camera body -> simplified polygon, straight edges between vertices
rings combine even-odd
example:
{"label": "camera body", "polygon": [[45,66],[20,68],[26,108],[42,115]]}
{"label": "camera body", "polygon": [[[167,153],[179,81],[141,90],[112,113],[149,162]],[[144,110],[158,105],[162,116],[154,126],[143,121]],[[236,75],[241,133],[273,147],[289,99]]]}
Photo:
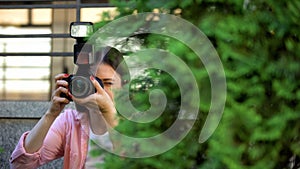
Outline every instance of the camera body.
{"label": "camera body", "polygon": [[[62,79],[67,81],[69,85],[69,90],[72,95],[77,98],[83,98],[88,96],[96,92],[96,90],[90,79],[90,76],[94,76],[91,71],[91,67],[95,62],[93,46],[94,45],[86,43],[88,38],[93,32],[93,24],[90,22],[72,22],[70,25],[70,36],[76,40],[76,42],[73,49],[74,53],[74,62],[78,67],[76,74],[72,74],[67,78]],[[100,78],[94,77],[97,80],[101,87],[103,87],[103,84]],[[72,101],[72,99],[64,94],[60,95]]]}
{"label": "camera body", "polygon": [[[74,75],[72,74],[68,76],[70,77],[62,79],[68,82],[69,86],[70,93],[75,97],[78,98],[83,98],[88,96],[96,92],[96,90],[94,87],[94,86],[90,80],[90,78],[88,78],[92,75],[88,73],[85,71],[81,71],[83,72],[78,72]],[[101,87],[103,87],[103,84],[100,78],[95,77],[96,81],[97,80]],[[67,96],[62,96],[65,97],[71,101],[73,100],[71,98]],[[87,69],[82,69],[85,70]],[[80,71],[80,68],[79,69]]]}

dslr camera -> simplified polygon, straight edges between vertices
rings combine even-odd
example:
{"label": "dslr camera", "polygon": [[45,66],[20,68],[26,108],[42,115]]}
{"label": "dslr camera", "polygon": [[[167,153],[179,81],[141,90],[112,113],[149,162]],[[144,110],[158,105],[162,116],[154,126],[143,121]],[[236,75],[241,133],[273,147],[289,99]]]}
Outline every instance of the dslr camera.
{"label": "dslr camera", "polygon": [[[94,46],[87,43],[88,38],[94,32],[93,23],[89,22],[72,22],[70,25],[70,36],[76,40],[73,48],[74,54],[74,62],[77,66],[77,72],[68,76],[70,77],[62,79],[67,81],[69,85],[69,90],[72,95],[77,98],[83,98],[88,96],[96,92],[96,90],[90,79],[90,76],[93,75],[91,71],[91,66],[95,63],[94,50]],[[98,77],[94,77],[102,87],[104,86],[102,82]],[[65,97],[71,101],[73,100],[64,94],[62,94],[62,97]]]}

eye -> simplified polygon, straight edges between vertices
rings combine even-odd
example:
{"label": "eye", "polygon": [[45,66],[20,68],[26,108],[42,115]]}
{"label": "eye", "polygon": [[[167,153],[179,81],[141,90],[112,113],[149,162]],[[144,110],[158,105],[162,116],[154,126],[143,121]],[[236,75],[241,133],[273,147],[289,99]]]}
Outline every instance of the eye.
{"label": "eye", "polygon": [[115,83],[112,82],[104,82],[104,85],[111,86]]}

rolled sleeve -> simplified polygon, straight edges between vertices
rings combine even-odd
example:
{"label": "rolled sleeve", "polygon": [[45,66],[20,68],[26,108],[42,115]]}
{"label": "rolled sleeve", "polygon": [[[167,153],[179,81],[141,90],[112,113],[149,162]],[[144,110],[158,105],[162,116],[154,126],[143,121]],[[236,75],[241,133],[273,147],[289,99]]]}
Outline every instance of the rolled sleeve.
{"label": "rolled sleeve", "polygon": [[[18,143],[9,160],[11,169],[20,168],[24,169],[29,168],[34,168],[37,166],[40,155],[40,152],[38,151],[34,153],[27,153],[24,147],[24,143],[25,139],[29,132],[30,131],[28,131],[23,134],[22,135]],[[17,159],[19,160],[16,160]]]}
{"label": "rolled sleeve", "polygon": [[44,140],[43,144],[39,150],[33,153],[27,153],[24,147],[25,140],[30,131],[25,132],[21,137],[14,151],[13,151],[9,160],[11,169],[19,168],[24,169],[30,168],[30,169],[39,167],[40,166],[48,162],[63,156],[63,146],[62,144],[63,140],[62,133],[60,132],[64,132],[64,124],[62,118],[57,118],[51,126]]}

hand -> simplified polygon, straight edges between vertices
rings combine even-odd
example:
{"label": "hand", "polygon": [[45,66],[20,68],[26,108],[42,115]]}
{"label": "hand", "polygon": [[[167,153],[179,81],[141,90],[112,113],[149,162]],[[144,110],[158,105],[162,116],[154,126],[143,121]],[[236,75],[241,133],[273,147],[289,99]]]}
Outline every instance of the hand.
{"label": "hand", "polygon": [[112,99],[100,85],[96,79],[92,76],[90,76],[90,79],[94,86],[97,91],[97,92],[88,96],[84,98],[79,99],[72,96],[73,101],[80,105],[84,106],[92,113],[97,113],[103,116],[108,124],[112,127],[116,126],[117,125],[116,114],[116,110]]}
{"label": "hand", "polygon": [[70,101],[66,98],[65,97],[61,97],[62,92],[63,93],[68,96],[70,94],[68,90],[68,82],[64,80],[61,79],[66,78],[70,75],[66,74],[57,74],[59,75],[55,76],[55,89],[53,93],[52,94],[51,100],[51,104],[49,109],[47,113],[54,116],[55,117],[57,117],[64,108]]}

